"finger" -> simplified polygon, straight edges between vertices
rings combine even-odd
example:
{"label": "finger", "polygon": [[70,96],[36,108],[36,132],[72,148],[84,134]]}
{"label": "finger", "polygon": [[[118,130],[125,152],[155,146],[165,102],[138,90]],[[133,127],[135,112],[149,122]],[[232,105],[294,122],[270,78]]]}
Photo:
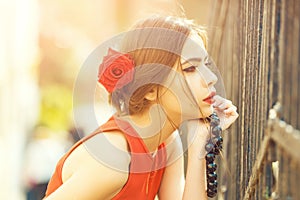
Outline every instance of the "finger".
{"label": "finger", "polygon": [[227,115],[229,115],[233,113],[236,113],[237,109],[237,107],[236,106],[232,106],[224,110],[224,113]]}
{"label": "finger", "polygon": [[224,110],[232,106],[233,106],[231,101],[227,100],[224,101],[215,108],[217,108],[221,110]]}
{"label": "finger", "polygon": [[230,127],[233,122],[235,122],[238,117],[238,114],[236,113],[233,115],[229,115],[225,118],[222,120],[221,124],[222,130],[225,130]]}
{"label": "finger", "polygon": [[214,107],[218,107],[223,101],[223,98],[221,96],[217,95],[213,97],[215,98],[214,99],[215,101],[213,105]]}
{"label": "finger", "polygon": [[228,106],[227,102],[224,102],[220,104],[217,108],[221,110],[223,110],[227,108],[228,108]]}
{"label": "finger", "polygon": [[224,109],[224,114],[227,116],[238,116],[238,112],[237,114],[236,109],[237,108],[231,107],[229,108],[225,110]]}
{"label": "finger", "polygon": [[217,107],[221,109],[224,109],[232,105],[232,101],[229,100],[222,97],[218,95],[217,94],[214,98],[215,101],[213,105],[215,107]]}

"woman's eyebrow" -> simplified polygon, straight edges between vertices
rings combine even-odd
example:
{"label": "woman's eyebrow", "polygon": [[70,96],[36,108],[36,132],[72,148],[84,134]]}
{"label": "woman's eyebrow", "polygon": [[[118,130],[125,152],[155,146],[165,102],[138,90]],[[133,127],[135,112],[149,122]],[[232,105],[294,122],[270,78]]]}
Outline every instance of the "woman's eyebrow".
{"label": "woman's eyebrow", "polygon": [[183,65],[192,61],[194,61],[201,62],[202,60],[202,59],[198,57],[196,58],[191,58],[183,62],[182,65]]}

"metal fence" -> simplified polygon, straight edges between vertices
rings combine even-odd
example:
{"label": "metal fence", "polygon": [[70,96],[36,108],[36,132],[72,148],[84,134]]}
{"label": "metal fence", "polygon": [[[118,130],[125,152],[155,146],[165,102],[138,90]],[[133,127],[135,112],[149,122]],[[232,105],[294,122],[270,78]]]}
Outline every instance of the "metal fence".
{"label": "metal fence", "polygon": [[225,0],[221,1],[214,1],[209,28],[209,52],[219,67],[224,79],[227,96],[237,105],[240,116],[238,120],[225,135],[224,159],[220,160],[220,182],[218,199],[300,199],[300,146],[300,85],[300,1],[296,0]]}

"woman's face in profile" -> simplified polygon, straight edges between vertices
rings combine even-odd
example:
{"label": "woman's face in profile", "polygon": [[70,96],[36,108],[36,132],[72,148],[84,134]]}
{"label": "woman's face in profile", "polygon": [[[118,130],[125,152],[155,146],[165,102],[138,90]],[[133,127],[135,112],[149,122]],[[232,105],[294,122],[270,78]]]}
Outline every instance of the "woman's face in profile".
{"label": "woman's face in profile", "polygon": [[170,116],[181,115],[181,120],[186,120],[200,118],[205,118],[209,116],[213,113],[213,105],[214,101],[213,97],[215,96],[216,92],[214,85],[218,80],[215,74],[207,67],[210,65],[208,55],[201,38],[197,33],[191,33],[183,47],[182,54],[179,67],[177,67],[177,71],[170,75],[170,84],[168,84],[168,90],[163,93],[162,98],[162,103]]}
{"label": "woman's face in profile", "polygon": [[214,96],[216,95],[216,90],[214,86],[218,79],[217,77],[209,68],[210,63],[209,56],[204,46],[203,40],[201,38],[197,33],[192,32],[188,38],[183,47],[181,61],[182,70],[189,87],[203,115],[203,117],[207,117],[212,114],[213,110]]}

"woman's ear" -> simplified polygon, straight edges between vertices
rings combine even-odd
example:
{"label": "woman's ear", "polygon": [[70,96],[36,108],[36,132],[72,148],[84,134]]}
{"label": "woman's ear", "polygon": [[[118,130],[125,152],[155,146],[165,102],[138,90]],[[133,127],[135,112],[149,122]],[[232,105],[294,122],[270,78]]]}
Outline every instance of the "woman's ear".
{"label": "woman's ear", "polygon": [[156,101],[157,99],[157,88],[152,88],[145,96],[144,98],[149,101]]}

